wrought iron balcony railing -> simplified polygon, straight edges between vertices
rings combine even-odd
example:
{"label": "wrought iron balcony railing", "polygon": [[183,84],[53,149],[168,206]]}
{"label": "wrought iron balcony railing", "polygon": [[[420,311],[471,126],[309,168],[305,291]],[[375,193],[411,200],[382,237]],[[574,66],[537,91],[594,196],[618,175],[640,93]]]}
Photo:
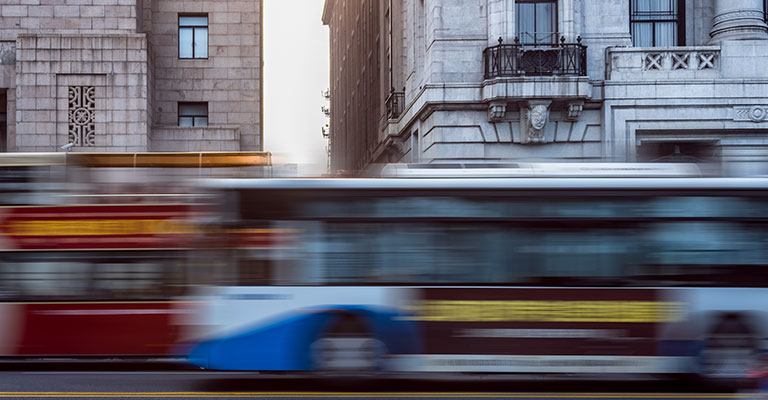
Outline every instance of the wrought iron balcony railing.
{"label": "wrought iron balcony railing", "polygon": [[484,63],[484,79],[509,76],[554,76],[558,75],[585,76],[587,71],[586,62],[586,54],[587,46],[581,45],[581,37],[577,37],[577,43],[565,43],[565,38],[561,37],[559,43],[521,43],[517,37],[514,44],[503,44],[500,37],[498,45],[486,48],[483,53]]}
{"label": "wrought iron balcony railing", "polygon": [[403,111],[404,103],[404,92],[396,92],[392,87],[390,94],[385,100],[387,111],[387,119],[393,119],[398,118]]}

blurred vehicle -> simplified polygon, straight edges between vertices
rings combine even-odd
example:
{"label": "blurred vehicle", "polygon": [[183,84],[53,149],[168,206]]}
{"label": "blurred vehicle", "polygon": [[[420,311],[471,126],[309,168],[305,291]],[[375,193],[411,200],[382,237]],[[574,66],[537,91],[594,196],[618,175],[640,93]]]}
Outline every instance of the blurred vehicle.
{"label": "blurred vehicle", "polygon": [[192,309],[185,296],[191,286],[203,283],[209,270],[194,255],[206,247],[204,228],[212,215],[205,196],[194,191],[184,178],[213,174],[208,168],[236,168],[257,166],[264,163],[264,153],[33,153],[0,154],[0,327],[0,357],[127,357],[179,356],[187,352],[182,343],[185,321]]}
{"label": "blurred vehicle", "polygon": [[[216,286],[206,288],[198,316],[198,339],[189,356],[192,363],[204,368],[221,370],[362,372],[373,371],[511,373],[568,373],[695,374],[724,382],[745,379],[757,354],[765,350],[768,327],[768,178],[691,178],[687,167],[681,177],[649,178],[637,171],[618,173],[616,168],[608,177],[574,177],[454,178],[445,173],[439,178],[391,179],[210,180],[205,186],[221,194],[220,223],[230,239],[216,258],[220,264]],[[258,234],[258,240],[246,240],[247,234]]]}

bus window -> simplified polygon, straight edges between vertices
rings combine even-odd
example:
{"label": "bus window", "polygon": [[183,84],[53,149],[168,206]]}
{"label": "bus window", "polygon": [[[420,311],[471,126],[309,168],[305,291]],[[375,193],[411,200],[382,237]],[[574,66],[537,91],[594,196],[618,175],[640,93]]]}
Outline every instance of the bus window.
{"label": "bus window", "polygon": [[36,261],[0,264],[0,280],[6,283],[5,296],[13,299],[28,298],[47,298],[51,297],[66,298],[82,298],[88,294],[88,264],[79,262],[52,261]]}
{"label": "bus window", "polygon": [[530,283],[556,284],[579,284],[596,285],[620,283],[624,276],[633,270],[634,266],[643,256],[638,249],[637,230],[630,227],[608,228],[594,228],[580,224],[573,226],[565,225],[546,227],[535,227],[529,231],[524,242],[520,243],[515,251],[520,264],[526,265]]}
{"label": "bus window", "polygon": [[185,272],[182,262],[167,256],[124,253],[110,254],[98,253],[31,253],[4,254],[0,260],[0,280],[3,284],[0,295],[4,298],[18,300],[33,300],[44,299],[52,301],[77,300],[120,300],[161,299],[179,295],[184,290]]}
{"label": "bus window", "polygon": [[541,284],[554,285],[615,284],[632,272],[643,257],[637,242],[638,230],[632,227],[614,228],[594,228],[568,225],[543,227],[522,224],[420,223],[381,223],[377,224],[329,223],[324,233],[325,245],[317,247],[318,252],[307,257],[312,260],[322,260],[325,284],[466,284],[499,285]]}
{"label": "bus window", "polygon": [[715,221],[699,221],[687,222],[666,221],[649,224],[644,239],[647,254],[646,263],[642,265],[635,280],[639,283],[653,284],[657,286],[742,286],[747,287],[764,286],[768,275],[768,252],[766,248],[768,237],[768,225],[761,223],[739,223]]}

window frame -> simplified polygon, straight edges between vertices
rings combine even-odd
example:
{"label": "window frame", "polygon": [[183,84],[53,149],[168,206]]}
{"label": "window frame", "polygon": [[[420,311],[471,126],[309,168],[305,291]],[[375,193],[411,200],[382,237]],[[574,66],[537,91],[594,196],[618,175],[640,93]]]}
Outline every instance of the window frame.
{"label": "window frame", "polygon": [[[177,126],[182,127],[205,127],[209,126],[209,106],[208,102],[177,102]],[[200,114],[196,114],[182,115],[181,111],[182,105],[198,106],[205,104],[206,111],[205,115]],[[181,118],[192,118],[192,125],[181,125]],[[206,125],[196,125],[195,122],[197,118],[206,118]]]}
{"label": "window frame", "polygon": [[[522,44],[536,45],[541,44],[557,44],[560,36],[559,25],[559,0],[515,0],[515,22],[516,36]],[[553,36],[551,41],[536,41],[536,34],[537,32],[536,27],[536,9],[534,6],[534,32],[527,32],[528,33],[534,33],[533,43],[529,43],[523,40],[521,34],[526,32],[520,32],[520,25],[518,22],[519,14],[517,8],[518,4],[534,4],[537,3],[550,3],[554,5],[553,20],[554,32],[541,32],[544,33],[551,33]]]}
{"label": "window frame", "polygon": [[[639,15],[633,11],[638,0],[629,0],[629,22],[630,34],[633,46],[634,48],[634,33],[633,24],[638,23],[647,23],[651,24],[652,36],[652,43],[651,47],[662,47],[656,45],[656,24],[674,22],[676,25],[676,42],[674,46],[686,46],[686,25],[685,4],[685,0],[667,0],[670,2],[676,2],[677,8],[677,16],[673,19],[634,19]],[[763,0],[767,2],[768,0]]]}
{"label": "window frame", "polygon": [[[177,17],[177,21],[178,59],[185,60],[205,60],[209,58],[209,51],[208,51],[210,19],[207,13],[199,14],[188,14],[180,13]],[[192,34],[192,57],[183,57],[181,53],[182,52],[181,33],[182,29],[190,29]],[[196,44],[195,32],[200,28],[205,28],[206,38],[206,57],[195,56]],[[202,17],[206,18],[206,26],[196,25],[182,25],[182,18],[188,18],[191,17],[195,17],[199,18]]]}

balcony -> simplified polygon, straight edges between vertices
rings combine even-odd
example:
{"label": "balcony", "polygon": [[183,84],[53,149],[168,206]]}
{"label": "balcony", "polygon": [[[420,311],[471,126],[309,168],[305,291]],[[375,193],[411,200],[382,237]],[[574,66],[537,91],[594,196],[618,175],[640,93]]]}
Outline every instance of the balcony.
{"label": "balcony", "polygon": [[393,87],[390,93],[385,101],[388,119],[395,119],[399,117],[403,111],[404,105],[404,92],[396,92]]}
{"label": "balcony", "polygon": [[498,45],[486,48],[483,52],[484,66],[484,79],[490,79],[504,77],[539,76],[587,76],[586,61],[587,47],[581,44],[581,40],[579,36],[576,43],[565,43],[565,37],[561,37],[559,43],[555,41],[548,43],[521,43],[517,37],[514,44],[503,44],[501,38]]}

